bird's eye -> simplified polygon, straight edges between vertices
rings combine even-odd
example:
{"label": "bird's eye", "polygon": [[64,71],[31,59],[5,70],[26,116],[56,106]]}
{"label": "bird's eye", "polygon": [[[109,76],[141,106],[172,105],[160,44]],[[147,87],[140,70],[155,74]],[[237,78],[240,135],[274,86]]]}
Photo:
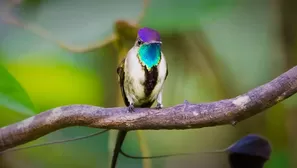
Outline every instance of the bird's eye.
{"label": "bird's eye", "polygon": [[138,47],[139,46],[144,43],[142,42],[144,41],[139,40],[137,42]]}

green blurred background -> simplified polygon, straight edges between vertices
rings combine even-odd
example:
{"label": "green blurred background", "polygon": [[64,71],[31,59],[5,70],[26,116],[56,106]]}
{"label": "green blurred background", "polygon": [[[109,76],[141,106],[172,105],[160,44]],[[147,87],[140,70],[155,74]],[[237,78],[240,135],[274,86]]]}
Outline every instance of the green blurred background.
{"label": "green blurred background", "polygon": [[[0,0],[0,126],[4,126],[24,119],[30,116],[54,107],[72,104],[86,104],[106,107],[123,106],[117,82],[116,69],[118,63],[133,43],[135,30],[114,26],[118,19],[133,21],[137,19],[143,9],[143,2],[139,0],[50,0]],[[157,29],[161,34],[163,42],[163,50],[169,65],[169,75],[165,85],[164,96],[164,107],[172,106],[187,100],[194,103],[214,101],[236,96],[267,82],[297,64],[297,18],[294,0],[260,0],[256,1],[246,0],[151,0],[140,25]],[[266,163],[266,168],[281,168],[297,167],[297,136],[296,123],[297,97],[296,95],[262,113],[239,123],[235,126],[224,126],[182,131],[143,131],[152,155],[220,149],[224,148],[248,133],[258,133],[268,138],[274,147],[271,159]],[[73,168],[108,168],[110,163],[110,150],[112,150],[115,138],[115,132],[80,141],[37,148],[6,154],[0,157],[0,168],[50,168],[54,167]],[[129,32],[134,35],[117,34],[120,39],[92,52],[86,53],[73,53],[60,47],[52,41],[41,37],[29,31],[6,22],[1,18],[9,14],[13,14],[26,23],[32,23],[41,27],[52,33],[53,38],[75,46],[86,46],[102,41],[114,32]],[[214,154],[152,160],[153,168],[203,167],[228,168],[226,155]],[[74,127],[57,131],[30,143],[32,144],[80,136],[94,132],[99,129],[80,127]],[[122,148],[130,154],[141,155],[135,132],[130,132]],[[143,161],[130,159],[120,156],[117,167],[140,168]]]}

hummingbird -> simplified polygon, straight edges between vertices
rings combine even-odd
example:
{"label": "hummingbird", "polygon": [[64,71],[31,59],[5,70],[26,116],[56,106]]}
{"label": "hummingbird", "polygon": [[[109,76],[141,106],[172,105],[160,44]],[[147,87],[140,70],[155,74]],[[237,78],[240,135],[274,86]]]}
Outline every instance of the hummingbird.
{"label": "hummingbird", "polygon": [[[168,75],[168,65],[162,52],[161,48],[162,44],[159,32],[153,29],[147,27],[143,27],[138,30],[137,37],[134,45],[128,52],[125,58],[122,60],[117,68],[118,80],[120,86],[121,94],[128,111],[133,112],[135,107],[142,108],[150,108],[155,101],[157,102],[156,108],[160,110],[163,106],[162,101],[162,95],[164,83]],[[112,159],[111,168],[115,168],[118,156],[121,150],[121,147],[124,141],[127,131],[120,130],[117,136],[116,143],[114,150]]]}

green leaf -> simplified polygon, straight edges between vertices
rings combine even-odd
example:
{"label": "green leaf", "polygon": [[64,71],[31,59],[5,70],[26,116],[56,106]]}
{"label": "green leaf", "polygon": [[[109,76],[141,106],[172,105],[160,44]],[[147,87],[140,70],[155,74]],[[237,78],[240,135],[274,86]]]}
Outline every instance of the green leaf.
{"label": "green leaf", "polygon": [[5,68],[0,65],[0,106],[7,108],[26,115],[34,115],[35,108],[28,95],[26,92],[19,83]]}

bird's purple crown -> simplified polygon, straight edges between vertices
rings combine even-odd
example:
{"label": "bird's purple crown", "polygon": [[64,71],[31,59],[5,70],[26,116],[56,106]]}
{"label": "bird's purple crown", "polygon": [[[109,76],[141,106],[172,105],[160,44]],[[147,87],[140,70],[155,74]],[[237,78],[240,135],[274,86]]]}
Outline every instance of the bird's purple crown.
{"label": "bird's purple crown", "polygon": [[138,33],[138,37],[144,42],[159,41],[161,41],[160,36],[160,35],[156,30],[149,28],[145,27],[140,29],[139,29]]}

